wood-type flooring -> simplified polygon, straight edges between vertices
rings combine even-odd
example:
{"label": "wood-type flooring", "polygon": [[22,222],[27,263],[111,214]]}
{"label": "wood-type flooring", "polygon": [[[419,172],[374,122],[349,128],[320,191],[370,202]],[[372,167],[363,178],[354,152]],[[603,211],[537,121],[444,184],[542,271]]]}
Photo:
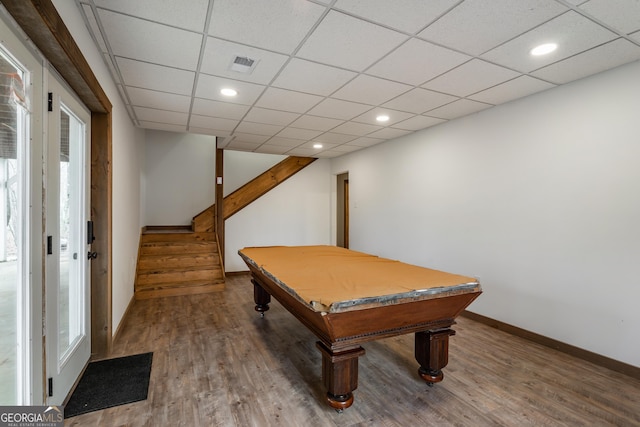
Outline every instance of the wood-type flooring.
{"label": "wood-type flooring", "polygon": [[413,335],[405,335],[364,344],[367,353],[359,359],[359,383],[353,406],[340,414],[326,405],[321,378],[321,356],[315,346],[316,338],[275,300],[263,319],[254,311],[253,290],[248,274],[228,276],[224,292],[135,301],[115,344],[112,357],[154,351],[148,400],[90,413],[66,420],[65,426],[353,426],[640,426],[640,381],[533,343],[466,318],[459,318],[450,342],[449,362],[442,382],[430,388],[419,378],[413,352]]}

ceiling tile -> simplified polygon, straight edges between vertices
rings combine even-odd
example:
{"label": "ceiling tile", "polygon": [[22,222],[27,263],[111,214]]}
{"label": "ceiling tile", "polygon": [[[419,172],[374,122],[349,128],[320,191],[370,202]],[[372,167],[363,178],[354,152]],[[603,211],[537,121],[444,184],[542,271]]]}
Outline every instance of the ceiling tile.
{"label": "ceiling tile", "polygon": [[624,39],[620,38],[611,42],[567,59],[545,67],[531,74],[558,84],[562,84],[597,73],[640,59],[640,47]]}
{"label": "ceiling tile", "polygon": [[446,121],[446,120],[430,117],[417,115],[409,119],[393,125],[394,128],[415,131],[423,129]]}
{"label": "ceiling tile", "polygon": [[[252,105],[264,90],[265,86],[224,78],[212,76],[205,74],[199,74],[196,92],[197,97],[226,102],[248,105]],[[238,94],[234,97],[226,97],[220,93],[220,89],[229,87],[237,90]]]}
{"label": "ceiling tile", "polygon": [[253,107],[243,119],[251,122],[271,124],[284,126],[289,124],[299,117],[300,114],[268,109]]}
{"label": "ceiling tile", "polygon": [[191,95],[195,74],[194,72],[186,71],[123,58],[116,58],[117,63],[125,85],[184,95]]}
{"label": "ceiling tile", "polygon": [[434,20],[458,2],[460,0],[432,0],[428,1],[420,0],[396,0],[392,2],[385,0],[339,0],[335,3],[334,7],[359,16],[368,20],[406,32],[413,34],[421,29],[428,23]]}
{"label": "ceiling tile", "polygon": [[313,139],[322,142],[341,144],[351,141],[357,138],[357,135],[338,134],[340,133],[327,132]]}
{"label": "ceiling tile", "polygon": [[148,107],[153,107],[173,111],[188,113],[191,103],[191,97],[184,95],[180,95],[144,89],[132,87],[127,87],[126,91],[133,106]]}
{"label": "ceiling tile", "polygon": [[492,107],[492,105],[466,99],[462,99],[430,111],[427,114],[434,117],[444,119],[452,119],[464,116]]}
{"label": "ceiling tile", "polygon": [[189,133],[198,134],[209,135],[214,136],[222,140],[230,135],[229,131],[224,131],[217,129],[198,128],[198,127],[189,126],[188,131]]}
{"label": "ceiling tile", "polygon": [[292,53],[325,11],[325,7],[303,0],[271,0],[267,2],[262,0],[216,0],[213,4],[213,11],[209,29],[210,35],[288,54]]}
{"label": "ceiling tile", "polygon": [[283,126],[279,126],[266,124],[262,124],[244,121],[242,121],[236,129],[237,132],[269,136],[273,136],[283,129]]}
{"label": "ceiling tile", "polygon": [[268,140],[267,144],[281,146],[291,148],[296,147],[304,143],[307,140],[301,139],[289,138],[276,136]]}
{"label": "ceiling tile", "polygon": [[423,85],[424,88],[463,97],[496,85],[503,82],[514,78],[520,75],[519,73],[478,59],[474,59],[438,77]]}
{"label": "ceiling tile", "polygon": [[271,154],[276,154],[281,155],[287,153],[287,152],[290,148],[291,147],[273,145],[269,144],[265,144],[260,146],[260,150],[259,151],[260,153]]}
{"label": "ceiling tile", "polygon": [[97,21],[92,9],[90,5],[82,4],[82,11],[87,20],[88,25],[91,33],[99,48],[102,53],[108,52],[108,49],[106,45]]}
{"label": "ceiling tile", "polygon": [[226,148],[238,150],[243,151],[253,151],[257,149],[260,145],[260,144],[251,143],[249,142],[240,141],[232,140],[226,147]]}
{"label": "ceiling tile", "polygon": [[209,0],[189,0],[188,8],[180,2],[165,0],[94,0],[96,6],[144,18],[153,21],[199,32],[203,32],[208,8]]}
{"label": "ceiling tile", "polygon": [[273,109],[292,112],[304,113],[322,100],[323,98],[319,96],[313,95],[270,87],[261,97],[256,104],[256,106]]}
{"label": "ceiling tile", "polygon": [[637,42],[640,43],[640,31],[633,33],[630,35],[632,39],[633,39]]}
{"label": "ceiling tile", "polygon": [[[275,77],[287,60],[288,56],[283,55],[222,40],[212,37],[208,37],[200,71],[204,73],[232,79],[245,81],[262,84],[268,84]],[[244,73],[232,70],[230,68],[236,56],[249,58],[258,62],[251,73]]]}
{"label": "ceiling tile", "polygon": [[554,0],[492,0],[489,8],[485,0],[466,0],[458,6],[421,32],[419,36],[427,40],[473,55],[478,55],[524,32],[541,24],[567,10],[567,8]]}
{"label": "ceiling tile", "polygon": [[330,11],[297,52],[297,56],[308,59],[357,71],[362,71],[404,41],[408,37],[399,33],[365,21],[351,17],[335,11]]}
{"label": "ceiling tile", "polygon": [[375,145],[376,145],[385,141],[384,139],[375,138],[367,137],[363,137],[359,138],[349,142],[349,145],[363,147],[369,147]]}
{"label": "ceiling tile", "polygon": [[411,89],[410,86],[387,80],[362,74],[357,77],[332,95],[332,98],[367,104],[376,105],[383,103]]}
{"label": "ceiling tile", "polygon": [[160,123],[148,121],[139,121],[139,126],[145,129],[150,129],[167,131],[174,132],[179,132],[183,133],[187,131],[186,125],[177,125],[165,123]]}
{"label": "ceiling tile", "polygon": [[320,95],[329,95],[357,75],[355,72],[345,70],[296,58],[293,58],[286,66],[274,82],[272,86]]}
{"label": "ceiling tile", "polygon": [[480,92],[469,97],[469,99],[496,105],[503,103],[538,92],[554,87],[556,85],[528,76],[524,75],[517,78]]}
{"label": "ceiling tile", "polygon": [[385,128],[367,135],[369,137],[387,139],[391,139],[396,138],[412,133],[412,131],[400,129],[389,128]]}
{"label": "ceiling tile", "polygon": [[580,9],[607,25],[623,33],[628,34],[640,30],[640,1],[636,0],[590,0],[580,6]]}
{"label": "ceiling tile", "polygon": [[131,58],[135,58],[142,61],[184,69],[195,70],[197,66],[203,35],[135,18],[99,9],[99,17],[104,27],[108,29],[109,44],[113,55]]}
{"label": "ceiling tile", "polygon": [[[380,108],[375,108],[351,120],[355,121],[353,122],[366,123],[381,126],[391,126],[395,123],[405,120],[413,116],[413,114],[395,110]],[[387,115],[390,119],[386,122],[380,122],[376,120],[379,115]]]}
{"label": "ceiling tile", "polygon": [[195,115],[191,115],[189,122],[189,126],[194,127],[208,129],[215,129],[229,132],[233,130],[239,122],[234,120],[204,116]]}
{"label": "ceiling tile", "polygon": [[250,107],[246,105],[234,104],[227,103],[220,101],[216,101],[199,98],[195,98],[193,103],[192,112],[194,114],[209,116],[232,119],[241,119],[246,114]]}
{"label": "ceiling tile", "polygon": [[[530,72],[594,47],[618,37],[614,33],[573,11],[570,11],[552,20],[529,32],[506,43],[501,46],[486,53],[482,57],[498,64],[524,72]],[[529,53],[531,49],[542,43],[551,42],[557,43],[558,47],[554,52],[543,56],[533,56]]]}
{"label": "ceiling tile", "polygon": [[419,88],[416,88],[384,104],[383,107],[419,114],[429,110],[454,101],[459,98],[453,96]]}
{"label": "ceiling tile", "polygon": [[306,140],[312,139],[318,135],[322,134],[322,131],[311,130],[307,129],[302,129],[287,127],[277,134],[278,137],[290,138]]}
{"label": "ceiling tile", "polygon": [[468,55],[456,52],[419,39],[411,39],[366,71],[369,74],[413,85],[419,85],[471,59]]}
{"label": "ceiling tile", "polygon": [[308,112],[308,114],[338,119],[348,120],[372,108],[371,106],[362,104],[328,98],[321,102]]}
{"label": "ceiling tile", "polygon": [[180,125],[187,125],[188,114],[176,112],[154,109],[143,107],[134,107],[134,111],[139,120],[153,122]]}
{"label": "ceiling tile", "polygon": [[382,128],[381,126],[378,126],[360,123],[351,122],[347,122],[333,129],[336,133],[340,133],[359,136],[364,136]]}
{"label": "ceiling tile", "polygon": [[306,129],[316,130],[323,131],[327,131],[343,123],[343,120],[307,115],[303,115],[291,124],[292,127]]}
{"label": "ceiling tile", "polygon": [[261,144],[268,140],[271,136],[261,135],[249,134],[245,133],[235,132],[233,134],[235,140],[257,144]]}
{"label": "ceiling tile", "polygon": [[329,150],[331,152],[335,152],[335,154],[340,155],[362,149],[362,147],[348,144],[341,144],[343,145],[338,145]]}

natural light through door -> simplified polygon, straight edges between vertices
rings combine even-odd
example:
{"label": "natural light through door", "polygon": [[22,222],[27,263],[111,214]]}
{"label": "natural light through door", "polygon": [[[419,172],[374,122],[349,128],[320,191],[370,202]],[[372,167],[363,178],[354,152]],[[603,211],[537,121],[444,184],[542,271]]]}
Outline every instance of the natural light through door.
{"label": "natural light through door", "polygon": [[29,310],[28,287],[28,185],[28,141],[29,119],[24,82],[28,76],[23,67],[4,47],[0,45],[0,303],[0,383],[0,405],[22,404],[28,392],[28,371],[27,363],[29,359],[28,340]]}

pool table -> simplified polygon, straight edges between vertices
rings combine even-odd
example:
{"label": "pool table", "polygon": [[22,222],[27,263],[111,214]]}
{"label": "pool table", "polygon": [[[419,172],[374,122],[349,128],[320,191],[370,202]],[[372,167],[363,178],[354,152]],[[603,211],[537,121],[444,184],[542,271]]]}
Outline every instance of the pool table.
{"label": "pool table", "polygon": [[277,300],[318,338],[316,345],[322,356],[322,380],[327,392],[327,404],[340,411],[353,405],[353,392],[358,386],[358,357],[366,352],[360,345],[368,341],[410,333],[415,333],[415,357],[419,365],[418,374],[430,385],[443,380],[442,368],[448,364],[448,339],[456,332],[451,328],[455,319],[481,292],[480,284],[476,279],[421,267],[334,246],[275,246],[243,248],[238,252],[250,270],[254,287],[255,310],[263,316],[268,309],[272,296]]}

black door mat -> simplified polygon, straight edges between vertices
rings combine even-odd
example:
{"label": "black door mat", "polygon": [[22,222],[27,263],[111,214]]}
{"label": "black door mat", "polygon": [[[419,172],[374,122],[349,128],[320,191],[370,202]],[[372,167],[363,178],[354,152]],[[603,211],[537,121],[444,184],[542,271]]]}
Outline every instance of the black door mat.
{"label": "black door mat", "polygon": [[112,407],[144,400],[147,398],[153,352],[99,361],[90,363],[64,409],[64,417],[68,418],[87,413]]}

